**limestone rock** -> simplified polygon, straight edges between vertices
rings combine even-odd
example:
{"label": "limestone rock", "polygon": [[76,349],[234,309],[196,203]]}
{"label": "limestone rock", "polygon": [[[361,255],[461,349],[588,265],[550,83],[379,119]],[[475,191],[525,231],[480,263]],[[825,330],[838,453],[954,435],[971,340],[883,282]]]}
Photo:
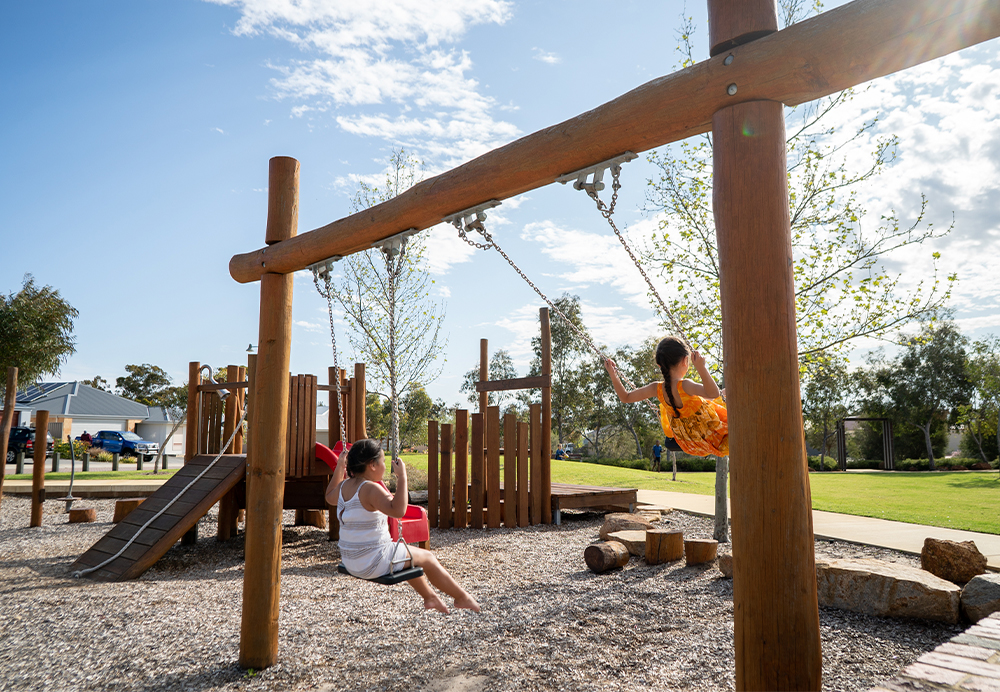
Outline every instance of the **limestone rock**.
{"label": "limestone rock", "polygon": [[870,559],[834,559],[824,563],[817,563],[817,586],[820,605],[880,616],[917,618],[940,621],[954,624],[958,622],[961,589],[954,584],[923,570],[903,565]]}
{"label": "limestone rock", "polygon": [[1000,574],[994,573],[989,573],[976,576],[969,581],[961,592],[961,610],[969,620],[975,623],[992,613],[1000,612]]}
{"label": "limestone rock", "polygon": [[606,515],[604,523],[599,533],[601,540],[609,540],[609,535],[614,532],[626,530],[637,530],[644,531],[653,527],[651,522],[637,514],[621,513],[615,513]]}
{"label": "limestone rock", "polygon": [[921,565],[923,569],[943,579],[959,584],[967,583],[975,576],[986,572],[987,558],[982,555],[973,541],[958,542],[927,537],[921,552]]}
{"label": "limestone rock", "polygon": [[608,540],[620,542],[625,545],[631,555],[641,557],[645,557],[645,542],[646,540],[645,529],[640,530],[622,530],[613,532],[609,534]]}
{"label": "limestone rock", "polygon": [[718,553],[718,567],[723,576],[728,579],[732,579],[733,575],[733,559],[731,554],[727,553]]}

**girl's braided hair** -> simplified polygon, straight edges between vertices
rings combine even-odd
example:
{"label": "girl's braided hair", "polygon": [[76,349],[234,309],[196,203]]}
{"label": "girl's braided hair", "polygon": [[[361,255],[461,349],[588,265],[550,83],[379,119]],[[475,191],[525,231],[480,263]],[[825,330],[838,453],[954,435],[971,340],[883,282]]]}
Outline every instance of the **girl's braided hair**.
{"label": "girl's braided hair", "polygon": [[668,336],[660,341],[655,351],[655,362],[659,367],[664,379],[664,387],[667,393],[668,399],[676,415],[680,416],[679,406],[674,400],[673,385],[669,371],[686,357],[691,355],[691,350],[689,346],[680,336]]}

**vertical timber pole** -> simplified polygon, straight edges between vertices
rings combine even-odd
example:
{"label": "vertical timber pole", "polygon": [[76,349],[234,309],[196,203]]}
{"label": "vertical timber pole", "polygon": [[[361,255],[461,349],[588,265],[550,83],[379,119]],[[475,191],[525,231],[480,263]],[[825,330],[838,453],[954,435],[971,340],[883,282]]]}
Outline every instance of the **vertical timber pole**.
{"label": "vertical timber pole", "polygon": [[[720,266],[723,333],[732,466],[732,497],[734,574],[735,690],[819,690],[821,686],[821,654],[810,491],[801,415],[783,103],[751,100],[722,108],[713,115],[714,171],[714,208]],[[775,0],[708,0],[711,55],[731,54],[734,62],[740,60],[739,46],[777,30]],[[736,102],[741,84],[730,83],[726,91]]]}
{"label": "vertical timber pole", "polygon": [[10,365],[7,370],[3,413],[0,422],[0,499],[2,499],[2,493],[10,431],[13,423],[14,407],[16,403],[17,382],[18,368]]}
{"label": "vertical timber pole", "polygon": [[44,485],[45,462],[47,449],[47,435],[50,412],[46,410],[36,410],[35,434],[33,455],[32,491],[31,498],[30,527],[41,527],[43,519]]}
{"label": "vertical timber pole", "polygon": [[[542,481],[542,519],[545,524],[552,524],[551,479],[551,384],[541,388],[541,411],[542,419],[541,423]],[[551,377],[551,334],[548,308],[540,308],[541,369],[543,377]]]}
{"label": "vertical timber pole", "polygon": [[[488,339],[481,339],[480,344],[480,359],[479,382],[487,382],[489,378],[488,351]],[[485,391],[479,393],[479,407],[478,412],[485,415],[489,399],[489,393]]]}
{"label": "vertical timber pole", "polygon": [[[287,447],[290,353],[293,283],[293,274],[264,273],[261,277],[261,290],[258,353],[255,376],[253,450],[249,475],[246,520],[245,564],[239,663],[242,668],[263,669],[277,662],[281,555],[282,510]],[[269,162],[268,214],[265,241],[269,245],[289,239],[297,233],[299,162],[289,157],[274,157]]]}
{"label": "vertical timber pole", "polygon": [[185,431],[185,449],[184,460],[185,464],[199,454],[199,434],[201,419],[199,408],[200,395],[197,388],[201,383],[200,362],[189,362],[188,402],[186,411],[187,421]]}

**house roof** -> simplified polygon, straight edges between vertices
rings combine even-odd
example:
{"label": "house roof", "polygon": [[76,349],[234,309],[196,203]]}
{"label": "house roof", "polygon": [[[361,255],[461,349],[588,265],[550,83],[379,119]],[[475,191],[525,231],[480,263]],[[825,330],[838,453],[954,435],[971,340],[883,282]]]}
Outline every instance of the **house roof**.
{"label": "house roof", "polygon": [[55,415],[74,418],[99,417],[103,418],[146,419],[150,414],[147,406],[120,396],[76,382],[34,384],[17,394],[17,404],[36,410],[46,410]]}

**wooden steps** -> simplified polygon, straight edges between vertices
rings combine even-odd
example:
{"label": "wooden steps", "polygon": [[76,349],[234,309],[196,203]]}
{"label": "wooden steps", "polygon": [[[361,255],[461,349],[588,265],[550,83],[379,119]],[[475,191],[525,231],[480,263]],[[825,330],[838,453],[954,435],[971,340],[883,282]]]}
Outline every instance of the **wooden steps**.
{"label": "wooden steps", "polygon": [[[122,555],[100,569],[83,576],[102,581],[119,581],[137,578],[158,560],[176,542],[186,533],[230,490],[246,477],[246,455],[223,455],[214,465],[160,516],[143,531]],[[136,533],[141,527],[168,504],[210,464],[215,456],[201,455],[188,462],[154,493],[74,562],[70,569],[71,573],[100,564],[119,551]]]}

